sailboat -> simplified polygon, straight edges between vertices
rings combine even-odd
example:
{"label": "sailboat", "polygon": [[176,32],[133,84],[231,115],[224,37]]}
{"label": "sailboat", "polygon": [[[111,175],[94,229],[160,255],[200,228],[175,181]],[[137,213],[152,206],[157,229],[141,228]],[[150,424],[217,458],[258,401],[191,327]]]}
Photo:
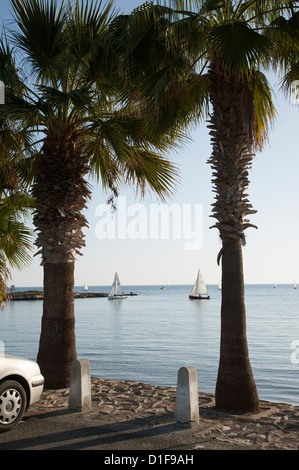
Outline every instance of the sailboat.
{"label": "sailboat", "polygon": [[84,291],[88,291],[88,287],[86,282],[84,282],[84,286],[83,289]]}
{"label": "sailboat", "polygon": [[197,277],[189,296],[189,299],[193,300],[200,299],[210,299],[210,297],[208,294],[204,280],[200,270],[198,270],[198,272]]}
{"label": "sailboat", "polygon": [[115,275],[111,290],[108,296],[108,300],[123,299],[128,297],[123,293],[122,289],[117,272],[116,271]]}

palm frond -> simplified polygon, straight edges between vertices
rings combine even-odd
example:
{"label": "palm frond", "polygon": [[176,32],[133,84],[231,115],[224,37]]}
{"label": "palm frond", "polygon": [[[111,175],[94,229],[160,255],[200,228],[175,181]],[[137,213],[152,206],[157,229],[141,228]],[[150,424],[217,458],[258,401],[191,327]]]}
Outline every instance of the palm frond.
{"label": "palm frond", "polygon": [[255,142],[256,147],[261,149],[267,138],[269,128],[274,122],[277,113],[273,101],[273,92],[269,83],[265,75],[259,71],[252,71],[249,77],[249,84],[248,84],[253,96],[255,123],[255,129],[252,136],[252,141]]}
{"label": "palm frond", "polygon": [[22,122],[26,123],[26,128],[34,128],[38,129],[41,124],[43,120],[43,116],[48,113],[48,106],[40,99],[35,100],[31,98],[25,97],[19,97],[13,93],[8,90],[6,94],[6,99],[5,104],[2,108],[2,112],[5,117],[10,118],[18,122]]}
{"label": "palm frond", "polygon": [[44,82],[53,82],[57,68],[62,68],[62,61],[67,43],[67,36],[65,28],[65,12],[64,1],[60,2],[60,7],[57,0],[11,0],[15,20],[19,28],[19,32],[13,31],[14,42],[26,55],[26,60],[30,61],[32,68],[38,79]]}
{"label": "palm frond", "polygon": [[135,186],[137,191],[143,196],[148,188],[163,200],[167,197],[173,194],[177,186],[179,180],[178,171],[175,165],[159,154],[145,150],[140,149],[139,152],[134,146],[129,160],[125,166],[125,172],[127,184]]}
{"label": "palm frond", "polygon": [[285,18],[281,16],[274,20],[266,30],[265,35],[271,39],[275,46],[273,56],[271,61],[272,65],[277,69],[282,77],[280,83],[283,90],[288,94],[294,81],[299,79],[299,68],[298,64],[299,50],[299,11],[293,13],[290,18]]}
{"label": "palm frond", "polygon": [[52,108],[67,107],[72,105],[78,108],[80,113],[81,108],[87,109],[86,108],[91,102],[91,96],[86,87],[82,88],[72,89],[67,92],[48,86],[43,85],[39,85],[38,88],[40,92],[40,97],[41,101]]}
{"label": "palm frond", "polygon": [[4,83],[6,90],[6,94],[8,91],[12,91],[19,96],[21,96],[24,89],[24,85],[20,77],[20,72],[17,67],[12,48],[10,46],[7,39],[6,35],[4,33],[0,39],[0,80]]}
{"label": "palm frond", "polygon": [[288,93],[289,93],[294,82],[298,81],[299,79],[299,62],[291,64],[290,63],[289,69],[284,75],[281,80],[281,85],[284,90]]}
{"label": "palm frond", "polygon": [[9,292],[7,286],[8,281],[10,278],[10,272],[7,266],[6,260],[5,257],[1,257],[1,249],[0,252],[0,309],[3,310],[7,301],[9,300]]}
{"label": "palm frond", "polygon": [[7,283],[10,277],[10,269],[15,268],[20,269],[30,264],[31,260],[30,251],[32,250],[33,234],[32,230],[25,225],[25,220],[29,215],[33,206],[33,199],[26,193],[19,191],[12,191],[9,196],[2,190],[0,205],[0,303],[2,308],[9,296],[8,294]]}
{"label": "palm frond", "polygon": [[81,63],[85,65],[86,80],[96,81],[103,78],[106,71],[110,69],[111,61],[110,46],[108,38],[109,32],[109,25],[117,13],[117,11],[114,6],[113,1],[107,1],[104,5],[102,1],[95,4],[87,0],[86,2],[76,0],[75,7],[69,11],[68,30],[70,38],[70,50],[72,54]]}
{"label": "palm frond", "polygon": [[[146,122],[140,117],[126,115],[124,116],[116,113],[116,115],[100,122],[95,123],[91,128],[94,134],[89,145],[89,151],[91,155],[91,164],[94,169],[97,178],[101,177],[103,183],[106,188],[111,190],[116,194],[123,183],[135,185],[136,184],[143,194],[146,187],[150,189],[164,197],[167,192],[167,185],[169,182],[169,192],[172,192],[175,180],[177,179],[177,172],[175,168],[168,160],[153,150],[158,149],[163,153],[171,145],[170,138],[168,143],[164,140],[155,137],[155,132],[147,128]],[[157,178],[156,185],[154,179],[155,174]]]}
{"label": "palm frond", "polygon": [[223,66],[229,72],[237,75],[241,75],[259,64],[262,58],[271,53],[272,44],[270,40],[264,36],[256,32],[246,24],[241,22],[234,22],[211,28],[208,34],[212,54],[220,59]]}
{"label": "palm frond", "polygon": [[12,219],[7,222],[5,228],[5,233],[4,237],[1,229],[0,233],[0,237],[1,251],[4,255],[7,260],[8,264],[13,268],[21,269],[23,267],[29,265],[31,261],[31,257],[28,252],[32,250],[32,243],[33,239],[32,235],[32,231],[25,226],[24,223]]}

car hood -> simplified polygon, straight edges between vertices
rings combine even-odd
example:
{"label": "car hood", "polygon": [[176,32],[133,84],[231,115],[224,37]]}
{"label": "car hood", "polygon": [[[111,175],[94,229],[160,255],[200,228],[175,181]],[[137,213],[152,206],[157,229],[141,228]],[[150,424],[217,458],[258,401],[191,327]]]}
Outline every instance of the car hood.
{"label": "car hood", "polygon": [[0,379],[8,375],[19,374],[27,378],[33,376],[40,375],[40,369],[37,363],[31,360],[25,358],[3,354],[0,354]]}

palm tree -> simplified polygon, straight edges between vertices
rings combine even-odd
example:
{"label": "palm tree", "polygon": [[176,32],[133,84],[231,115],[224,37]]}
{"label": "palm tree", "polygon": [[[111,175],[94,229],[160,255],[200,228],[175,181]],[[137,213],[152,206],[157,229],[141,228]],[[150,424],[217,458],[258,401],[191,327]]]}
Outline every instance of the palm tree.
{"label": "palm tree", "polygon": [[[2,104],[0,110],[0,307],[4,308],[5,304],[9,299],[8,282],[11,277],[11,269],[20,269],[29,264],[31,260],[30,253],[32,248],[33,234],[25,223],[32,211],[33,205],[33,198],[28,194],[26,184],[22,175],[22,167],[23,159],[20,146],[27,141],[26,135],[18,127],[16,123],[6,118],[2,112]],[[12,59],[11,52],[6,41],[3,37],[0,41],[0,79],[5,86],[7,91],[12,90],[20,96],[22,95],[22,87],[18,77],[16,65]]]}
{"label": "palm tree", "polygon": [[[150,90],[148,97],[156,110],[173,117],[175,123],[179,116],[178,109],[182,111],[179,119],[186,117],[186,123],[202,117],[202,108],[209,102],[207,117],[211,138],[212,154],[209,160],[213,170],[213,189],[216,195],[211,215],[217,220],[214,226],[219,230],[222,247],[218,257],[218,263],[222,262],[222,287],[220,359],[216,389],[216,406],[220,409],[237,412],[256,411],[259,407],[258,394],[249,359],[246,331],[242,247],[245,243],[245,229],[255,226],[249,222],[248,216],[255,213],[248,198],[249,173],[254,153],[262,148],[266,140],[269,127],[275,115],[271,89],[266,76],[267,70],[278,64],[285,70],[295,70],[294,64],[298,61],[298,15],[295,1],[246,1],[174,0],[167,2],[170,7],[148,3],[134,14],[139,16],[141,28],[131,29],[131,50],[128,58],[133,67],[140,50],[150,47],[154,50],[154,59],[145,60],[148,68],[145,79],[138,73],[138,85],[141,91]],[[189,71],[184,70],[180,61],[173,64],[170,86],[164,86],[165,92],[161,93],[162,86],[167,84],[169,67],[165,66],[165,59],[175,52],[180,58],[179,49],[189,58]],[[180,77],[174,93],[171,86],[175,74]],[[154,29],[154,40],[148,45],[149,37]],[[160,47],[164,40],[167,52]]]}
{"label": "palm tree", "polygon": [[76,356],[74,301],[74,271],[75,259],[84,245],[83,228],[88,225],[83,213],[92,192],[85,176],[91,171],[102,182],[104,189],[112,193],[112,204],[123,183],[135,185],[142,195],[148,188],[163,198],[173,190],[177,175],[175,167],[163,156],[165,151],[172,143],[171,138],[157,139],[145,116],[142,107],[130,104],[122,96],[116,58],[110,37],[110,24],[115,15],[112,2],[95,6],[91,3],[76,1],[74,6],[53,0],[11,0],[17,29],[12,32],[13,44],[22,55],[24,63],[29,69],[30,82],[24,83],[24,94],[21,98],[8,93],[5,109],[10,118],[18,119],[23,128],[32,136],[30,166],[35,171],[32,193],[35,199],[34,223],[37,233],[36,244],[41,255],[44,274],[44,295],[41,337],[37,359],[45,379],[47,388],[63,388],[69,386],[71,365]]}

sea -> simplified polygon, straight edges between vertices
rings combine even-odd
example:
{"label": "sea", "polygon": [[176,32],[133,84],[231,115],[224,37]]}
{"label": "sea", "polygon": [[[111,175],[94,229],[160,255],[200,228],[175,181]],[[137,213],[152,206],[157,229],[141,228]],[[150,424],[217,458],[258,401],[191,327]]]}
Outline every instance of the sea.
{"label": "sea", "polygon": [[[165,286],[123,286],[124,292],[138,294],[122,300],[112,301],[105,298],[75,298],[76,342],[78,358],[87,358],[90,362],[91,376],[109,379],[135,381],[155,385],[176,386],[179,367],[192,366],[197,370],[199,391],[214,393],[219,361],[221,292],[216,285],[207,285],[210,300],[191,301],[188,296],[192,286],[180,285]],[[246,285],[245,292],[248,343],[250,360],[260,399],[299,405],[299,290],[292,285],[278,285],[276,289],[271,285]],[[0,345],[6,353],[36,360],[38,350],[42,315],[42,300],[27,301],[11,301],[0,314]],[[109,292],[111,286],[89,286],[88,292]],[[43,290],[35,287],[22,287],[15,290]],[[83,286],[77,286],[76,292],[83,291]]]}

